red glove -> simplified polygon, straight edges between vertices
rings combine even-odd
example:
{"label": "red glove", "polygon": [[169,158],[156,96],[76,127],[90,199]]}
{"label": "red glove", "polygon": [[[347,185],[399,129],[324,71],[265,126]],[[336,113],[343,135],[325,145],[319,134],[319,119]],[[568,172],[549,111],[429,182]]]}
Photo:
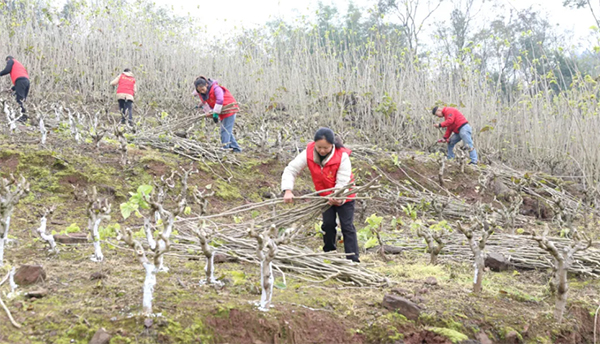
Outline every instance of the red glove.
{"label": "red glove", "polygon": [[450,141],[447,139],[440,139],[436,142],[441,143],[447,143]]}

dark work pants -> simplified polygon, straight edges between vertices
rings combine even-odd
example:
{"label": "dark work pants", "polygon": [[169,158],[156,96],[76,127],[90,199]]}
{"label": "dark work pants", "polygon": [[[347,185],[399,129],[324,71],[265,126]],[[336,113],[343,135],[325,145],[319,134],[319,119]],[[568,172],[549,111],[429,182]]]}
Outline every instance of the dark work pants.
{"label": "dark work pants", "polygon": [[323,223],[321,228],[325,232],[324,237],[324,245],[323,250],[327,252],[336,250],[336,214],[338,215],[343,236],[345,253],[355,253],[352,255],[347,255],[347,258],[357,262],[359,261],[359,251],[356,230],[353,223],[355,203],[355,201],[351,201],[339,206],[332,206],[323,213]]}
{"label": "dark work pants", "polygon": [[26,101],[28,94],[30,86],[30,82],[28,78],[22,77],[15,80],[15,82],[14,89],[16,97],[17,102],[21,108],[21,111],[24,115],[26,111],[23,102]]}
{"label": "dark work pants", "polygon": [[121,99],[118,100],[119,104],[119,108],[121,112],[122,116],[122,123],[125,123],[125,121],[127,117],[127,112],[129,116],[128,116],[130,124],[132,123],[132,107],[133,101],[129,100]]}

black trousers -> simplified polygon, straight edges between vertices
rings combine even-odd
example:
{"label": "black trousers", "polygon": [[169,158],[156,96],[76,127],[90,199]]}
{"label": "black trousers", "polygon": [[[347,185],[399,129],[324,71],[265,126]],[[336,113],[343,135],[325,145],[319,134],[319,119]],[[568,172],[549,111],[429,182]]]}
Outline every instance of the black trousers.
{"label": "black trousers", "polygon": [[357,262],[359,261],[359,250],[356,230],[353,223],[355,205],[355,201],[351,201],[339,206],[333,206],[331,207],[323,213],[323,223],[321,228],[325,233],[323,238],[324,240],[324,245],[323,250],[327,252],[336,250],[336,214],[339,218],[339,219],[343,236],[345,253],[354,253],[346,256],[347,258]]}
{"label": "black trousers", "polygon": [[13,89],[15,92],[16,100],[19,105],[21,108],[21,112],[24,114],[26,111],[23,103],[26,99],[28,95],[30,86],[30,82],[28,78],[22,77],[15,80],[15,86],[14,84]]}
{"label": "black trousers", "polygon": [[129,114],[128,119],[129,117],[129,122],[132,122],[132,109],[133,101],[131,100],[119,99],[118,101],[120,110],[122,115],[122,123],[125,123],[125,121],[127,117],[127,113]]}

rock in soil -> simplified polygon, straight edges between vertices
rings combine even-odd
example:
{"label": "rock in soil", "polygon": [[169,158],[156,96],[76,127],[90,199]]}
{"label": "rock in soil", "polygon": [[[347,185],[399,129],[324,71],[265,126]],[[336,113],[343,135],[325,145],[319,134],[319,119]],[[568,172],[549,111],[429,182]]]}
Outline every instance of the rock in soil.
{"label": "rock in soil", "polygon": [[486,257],[485,260],[485,267],[488,267],[493,271],[497,272],[504,271],[508,270],[509,266],[509,264],[507,260],[503,254],[494,252],[489,252]]}
{"label": "rock in soil", "polygon": [[90,280],[96,280],[103,279],[107,278],[107,275],[102,272],[95,272],[90,276]]}
{"label": "rock in soil", "polygon": [[438,282],[436,278],[432,276],[425,278],[425,284],[429,285],[434,286],[438,285]]}
{"label": "rock in soil", "polygon": [[149,328],[152,327],[153,323],[153,320],[150,318],[146,318],[144,321],[144,326],[145,328]]}
{"label": "rock in soil", "polygon": [[47,277],[45,271],[41,265],[24,265],[19,268],[15,274],[14,279],[17,284],[22,286],[25,285],[29,285],[34,284],[38,282],[43,282]]}
{"label": "rock in soil", "polygon": [[72,233],[66,235],[58,234],[54,235],[54,238],[57,243],[66,244],[77,244],[88,243],[87,233]]}
{"label": "rock in soil", "polygon": [[390,291],[393,293],[397,294],[401,296],[407,296],[412,294],[412,292],[407,289],[401,288],[394,288]]}
{"label": "rock in soil", "polygon": [[403,315],[410,320],[418,320],[420,313],[420,308],[414,303],[402,297],[390,294],[384,296],[382,304],[384,307],[390,310],[395,310],[399,313]]}
{"label": "rock in soil", "polygon": [[505,339],[506,343],[514,344],[518,344],[522,343],[521,337],[520,336],[517,332],[513,331],[509,331],[511,332],[507,333]]}
{"label": "rock in soil", "polygon": [[231,256],[221,253],[215,253],[213,258],[215,264],[230,262],[237,262],[239,259],[236,257]]}
{"label": "rock in soil", "polygon": [[486,334],[485,332],[480,332],[476,334],[476,339],[482,344],[493,344],[493,343]]}
{"label": "rock in soil", "polygon": [[48,296],[48,290],[43,288],[39,289],[37,289],[26,293],[25,296],[29,298],[37,298],[37,299],[45,297],[47,294]]}
{"label": "rock in soil", "polygon": [[110,341],[112,337],[104,328],[100,328],[94,335],[90,341],[89,344],[109,344]]}

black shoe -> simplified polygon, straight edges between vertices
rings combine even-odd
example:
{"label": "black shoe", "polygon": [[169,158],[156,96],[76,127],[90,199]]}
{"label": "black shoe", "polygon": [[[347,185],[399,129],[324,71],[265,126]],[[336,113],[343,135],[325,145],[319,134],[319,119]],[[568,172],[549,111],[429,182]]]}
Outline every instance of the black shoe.
{"label": "black shoe", "polygon": [[21,122],[22,123],[26,123],[27,119],[28,121],[28,115],[27,117],[24,113],[17,121]]}
{"label": "black shoe", "polygon": [[469,165],[473,165],[477,166],[479,164],[474,162],[469,162]]}
{"label": "black shoe", "polygon": [[124,118],[121,119],[121,124],[126,124],[126,119]]}

